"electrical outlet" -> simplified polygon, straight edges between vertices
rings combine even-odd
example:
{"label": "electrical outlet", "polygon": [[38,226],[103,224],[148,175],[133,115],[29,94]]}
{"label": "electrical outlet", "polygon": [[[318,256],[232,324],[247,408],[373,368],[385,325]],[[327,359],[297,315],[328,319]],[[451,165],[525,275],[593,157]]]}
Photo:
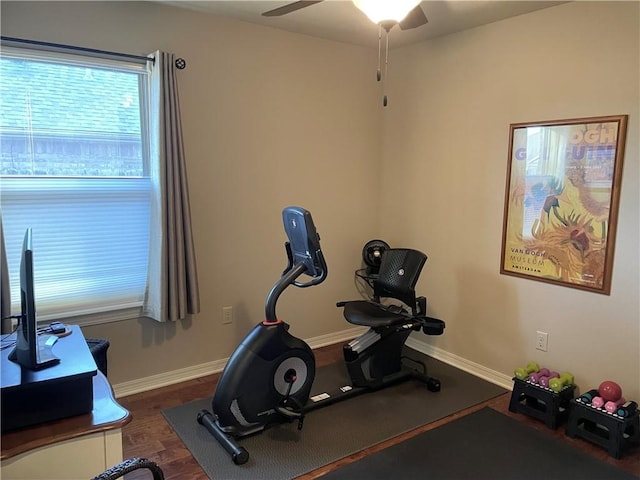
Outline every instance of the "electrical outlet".
{"label": "electrical outlet", "polygon": [[222,308],[222,323],[225,324],[232,324],[233,322],[233,311],[231,306],[227,306]]}
{"label": "electrical outlet", "polygon": [[536,338],[536,349],[541,351],[545,351],[545,353],[548,349],[548,334],[547,332],[537,331]]}

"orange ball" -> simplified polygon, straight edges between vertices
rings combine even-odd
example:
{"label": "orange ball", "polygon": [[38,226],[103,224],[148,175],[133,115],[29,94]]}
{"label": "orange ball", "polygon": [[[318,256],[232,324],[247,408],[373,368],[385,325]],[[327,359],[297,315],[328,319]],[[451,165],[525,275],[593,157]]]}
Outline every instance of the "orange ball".
{"label": "orange ball", "polygon": [[618,401],[622,396],[622,390],[620,386],[616,383],[612,381],[605,381],[600,384],[598,390],[599,394],[605,402],[609,401],[614,402]]}

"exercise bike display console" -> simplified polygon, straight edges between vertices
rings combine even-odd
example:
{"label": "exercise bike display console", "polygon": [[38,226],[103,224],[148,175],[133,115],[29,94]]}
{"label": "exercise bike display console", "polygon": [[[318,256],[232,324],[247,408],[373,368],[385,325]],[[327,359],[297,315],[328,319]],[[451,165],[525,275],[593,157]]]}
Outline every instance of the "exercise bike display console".
{"label": "exercise bike display console", "polygon": [[[320,284],[327,278],[327,266],[320,247],[320,239],[310,213],[301,207],[288,207],[283,210],[284,227],[289,241],[285,243],[288,265],[267,296],[265,307],[265,320],[254,327],[231,355],[220,377],[211,403],[212,411],[202,410],[196,420],[209,431],[231,456],[233,462],[239,465],[248,462],[249,453],[234,440],[258,432],[270,424],[296,420],[301,431],[305,414],[313,410],[359,394],[376,390],[410,377],[424,381],[432,392],[440,389],[440,381],[427,375],[425,364],[413,361],[405,366],[401,352],[405,342],[411,332],[420,330],[429,335],[443,334],[444,322],[426,316],[426,298],[416,298],[414,288],[427,257],[419,251],[407,249],[389,249],[384,251],[378,277],[374,284],[373,299],[339,302],[337,307],[344,307],[344,316],[350,323],[370,327],[367,332],[343,347],[350,383],[310,398],[316,371],[314,354],[307,343],[289,333],[289,325],[276,316],[276,303],[283,291],[291,285],[303,288]],[[396,298],[404,305],[388,306],[381,303],[381,298]]]}

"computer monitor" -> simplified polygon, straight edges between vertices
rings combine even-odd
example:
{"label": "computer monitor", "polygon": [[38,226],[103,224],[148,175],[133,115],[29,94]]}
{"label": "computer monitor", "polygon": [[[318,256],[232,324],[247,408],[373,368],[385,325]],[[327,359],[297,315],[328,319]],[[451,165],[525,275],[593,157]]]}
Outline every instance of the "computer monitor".
{"label": "computer monitor", "polygon": [[16,346],[10,354],[9,359],[30,370],[40,370],[57,364],[61,361],[51,353],[51,344],[42,342],[39,347],[35,303],[33,263],[32,232],[31,228],[27,228],[24,238],[21,258],[20,269],[21,313],[16,334]]}

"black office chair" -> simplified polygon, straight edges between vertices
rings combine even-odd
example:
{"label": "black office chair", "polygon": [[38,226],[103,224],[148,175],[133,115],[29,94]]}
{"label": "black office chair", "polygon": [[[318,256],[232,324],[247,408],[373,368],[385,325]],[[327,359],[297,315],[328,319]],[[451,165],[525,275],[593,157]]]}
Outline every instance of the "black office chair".
{"label": "black office chair", "polygon": [[145,458],[137,457],[135,458],[127,459],[105,471],[91,480],[113,480],[118,479],[129,473],[139,469],[147,469],[151,472],[153,480],[164,480],[164,474],[161,468],[154,462]]}
{"label": "black office chair", "polygon": [[[378,388],[407,377],[416,377],[424,381],[431,390],[438,391],[440,387],[439,380],[427,376],[425,363],[412,360],[409,367],[402,353],[405,342],[411,332],[421,330],[428,335],[442,335],[446,322],[427,316],[427,301],[425,297],[416,297],[415,287],[427,258],[425,254],[417,250],[402,248],[392,248],[383,251],[379,273],[370,279],[373,290],[372,300],[357,300],[337,303],[338,307],[344,307],[344,316],[348,322],[356,325],[370,327],[366,333],[344,346],[344,355],[350,375],[355,386]],[[414,364],[420,364],[422,372],[416,369]]]}

